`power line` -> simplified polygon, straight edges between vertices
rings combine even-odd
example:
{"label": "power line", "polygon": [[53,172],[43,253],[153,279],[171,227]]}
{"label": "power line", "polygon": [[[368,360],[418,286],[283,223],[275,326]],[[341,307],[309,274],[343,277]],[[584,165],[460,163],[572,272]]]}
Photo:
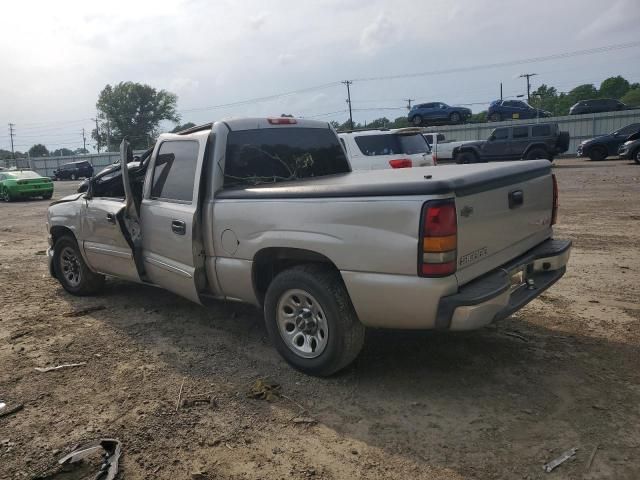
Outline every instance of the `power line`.
{"label": "power line", "polygon": [[352,106],[350,92],[350,85],[354,82],[349,80],[345,80],[345,81],[340,82],[346,85],[347,89],[347,101],[346,99],[349,109],[349,116],[350,126],[352,130],[354,127],[352,115]]}
{"label": "power line", "polygon": [[580,50],[524,59],[501,62],[489,64],[484,64],[440,70],[383,76],[354,78],[353,81],[360,82],[387,80],[447,74],[464,72],[485,69],[497,68],[511,66],[534,63],[577,56],[590,55],[628,48],[631,48],[640,46],[640,41],[631,42],[600,47],[589,49]]}
{"label": "power line", "polygon": [[519,75],[519,78],[526,78],[527,88],[527,101],[530,101],[530,78],[539,75],[536,73],[527,73]]}
{"label": "power line", "polygon": [[407,102],[407,110],[411,110],[411,103],[416,100],[415,99],[407,98],[402,100]]}

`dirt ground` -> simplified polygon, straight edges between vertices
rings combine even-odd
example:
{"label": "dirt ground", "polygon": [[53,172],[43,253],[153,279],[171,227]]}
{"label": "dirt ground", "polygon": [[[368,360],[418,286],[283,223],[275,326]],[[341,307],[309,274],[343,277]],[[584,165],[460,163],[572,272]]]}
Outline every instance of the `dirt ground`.
{"label": "dirt ground", "polygon": [[[45,214],[49,202],[37,200],[0,205],[0,402],[25,405],[22,410],[0,418],[0,479],[31,478],[49,470],[49,479],[78,479],[88,470],[52,473],[57,459],[83,441],[104,437],[119,438],[123,448],[120,478],[133,479],[384,479],[638,479],[640,473],[640,166],[621,160],[594,163],[575,159],[556,161],[561,207],[556,236],[575,241],[568,272],[558,284],[512,317],[487,329],[463,334],[369,331],[365,348],[353,367],[329,379],[310,378],[289,368],[269,344],[259,310],[233,303],[205,309],[171,294],[149,287],[109,279],[103,294],[88,298],[72,298],[47,274]],[[247,390],[261,377],[280,383],[282,396],[271,401],[247,398]],[[541,466],[573,446],[577,455],[548,475]],[[216,403],[176,407],[181,388],[183,400],[198,395],[214,396]],[[86,361],[84,366],[39,374],[34,368]],[[56,199],[74,190],[74,182],[56,182]],[[82,315],[87,307],[105,307]]]}

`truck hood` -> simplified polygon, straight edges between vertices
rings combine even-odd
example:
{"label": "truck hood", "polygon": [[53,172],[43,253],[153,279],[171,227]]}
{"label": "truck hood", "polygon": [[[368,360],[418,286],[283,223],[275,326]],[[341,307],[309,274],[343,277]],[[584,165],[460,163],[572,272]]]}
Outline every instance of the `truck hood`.
{"label": "truck hood", "polygon": [[64,197],[60,199],[50,203],[50,207],[51,206],[62,203],[71,202],[77,200],[85,194],[83,193],[76,193]]}
{"label": "truck hood", "polygon": [[425,167],[363,171],[313,178],[290,182],[284,182],[231,188],[216,193],[216,199],[310,198],[363,197],[382,196],[437,195],[453,194],[460,196],[515,183],[550,173],[551,163],[545,160],[494,163],[490,164],[448,165],[433,167]]}

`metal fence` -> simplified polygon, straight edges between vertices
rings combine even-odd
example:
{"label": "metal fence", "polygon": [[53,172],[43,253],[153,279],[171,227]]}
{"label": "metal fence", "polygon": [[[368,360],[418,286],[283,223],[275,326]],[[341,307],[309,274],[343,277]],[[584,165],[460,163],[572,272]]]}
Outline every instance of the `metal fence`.
{"label": "metal fence", "polygon": [[[606,134],[614,131],[631,123],[640,123],[640,109],[626,111],[544,118],[538,121],[543,122],[558,122],[561,131],[568,131],[570,136],[570,143],[567,154],[575,154],[577,147],[582,141],[598,135]],[[431,127],[427,127],[425,131],[443,133],[447,141],[484,140],[488,138],[492,130],[498,127],[516,124],[527,124],[536,123],[536,119],[528,120],[514,120],[498,122]]]}
{"label": "metal fence", "polygon": [[[82,161],[87,161],[93,165],[95,174],[105,167],[119,160],[120,156],[119,152],[106,152],[108,153],[77,155],[72,156],[48,157],[44,157],[25,159],[16,159],[18,168],[29,168],[44,176],[53,177],[53,172],[62,165],[73,162]],[[144,151],[135,151],[134,154],[142,153]]]}

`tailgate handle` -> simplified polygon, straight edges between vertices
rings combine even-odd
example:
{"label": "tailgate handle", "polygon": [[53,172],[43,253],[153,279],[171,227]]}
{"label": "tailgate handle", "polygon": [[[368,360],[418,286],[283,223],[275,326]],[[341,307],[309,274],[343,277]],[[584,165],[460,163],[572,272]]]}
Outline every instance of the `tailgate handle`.
{"label": "tailgate handle", "polygon": [[172,231],[176,234],[181,235],[185,235],[186,233],[186,225],[184,221],[177,220],[173,220],[171,226]]}
{"label": "tailgate handle", "polygon": [[522,190],[516,190],[511,192],[510,192],[508,197],[509,201],[509,208],[512,209],[516,208],[520,206],[524,203],[524,195]]}

